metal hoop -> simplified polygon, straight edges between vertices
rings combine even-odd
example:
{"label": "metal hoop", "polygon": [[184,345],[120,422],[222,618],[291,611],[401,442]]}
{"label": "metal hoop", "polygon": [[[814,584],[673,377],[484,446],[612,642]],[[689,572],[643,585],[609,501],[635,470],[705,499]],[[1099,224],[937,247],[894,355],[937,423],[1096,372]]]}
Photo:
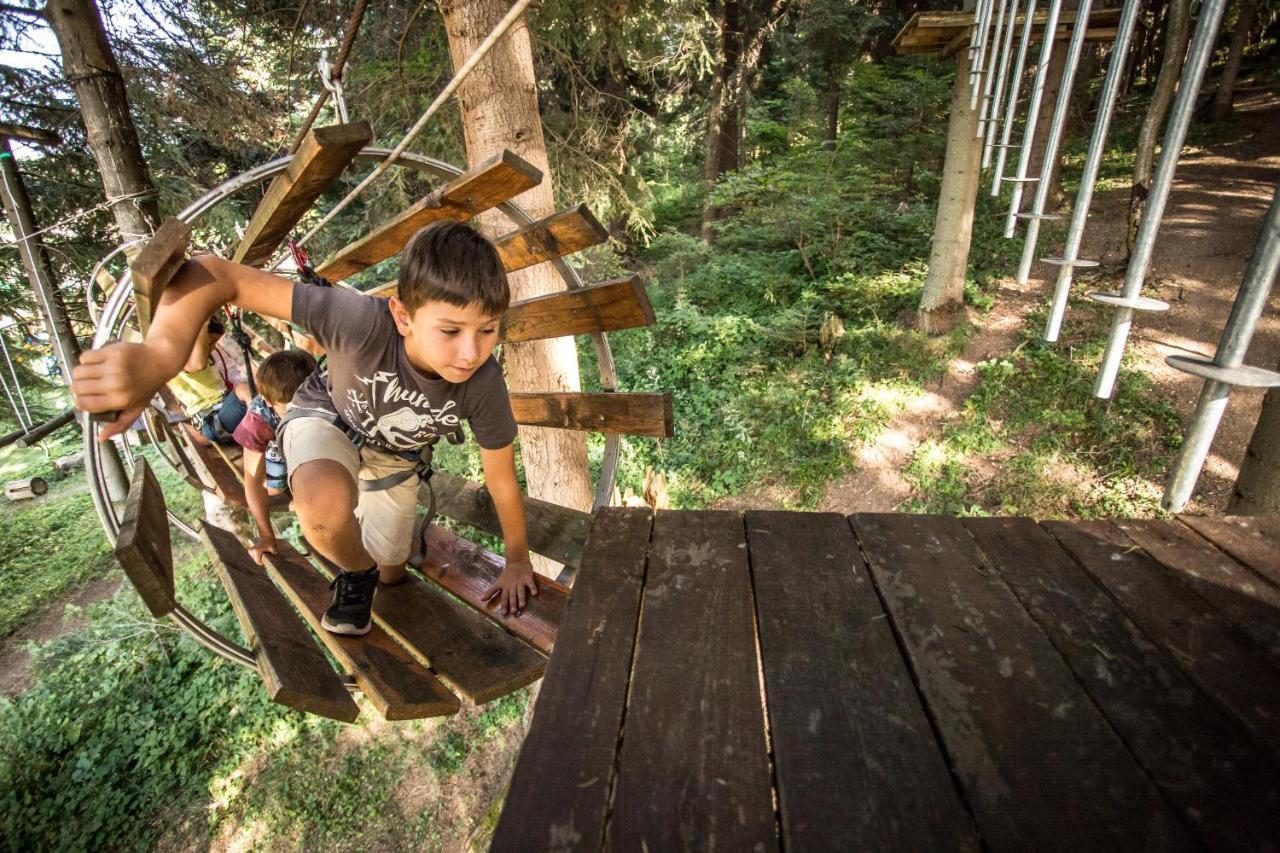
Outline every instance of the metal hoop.
{"label": "metal hoop", "polygon": [[[287,169],[292,160],[292,156],[284,156],[249,170],[213,188],[179,213],[176,218],[192,224],[240,191],[271,178]],[[83,442],[87,475],[94,504],[108,539],[114,545],[120,530],[120,518],[107,492],[102,456],[97,451],[98,424],[89,419]],[[227,639],[180,606],[170,615],[174,622],[200,644],[229,661],[256,669],[256,661],[251,651]],[[114,330],[122,328],[131,311],[133,286],[130,272],[126,272],[109,295],[100,315],[92,344],[97,349],[112,340]],[[605,439],[605,450],[592,510],[608,504],[615,480],[620,450],[620,436],[610,433]],[[404,151],[395,159],[395,164],[444,179],[452,179],[464,171],[444,161]],[[602,388],[606,391],[617,391],[616,369],[605,333],[593,333],[593,337]],[[586,286],[578,273],[561,258],[556,258],[553,263],[569,290]],[[535,219],[510,200],[497,208],[518,226],[533,224]],[[392,155],[392,149],[367,147],[356,156],[358,161],[381,163]],[[347,679],[348,687],[354,689],[354,683]]]}

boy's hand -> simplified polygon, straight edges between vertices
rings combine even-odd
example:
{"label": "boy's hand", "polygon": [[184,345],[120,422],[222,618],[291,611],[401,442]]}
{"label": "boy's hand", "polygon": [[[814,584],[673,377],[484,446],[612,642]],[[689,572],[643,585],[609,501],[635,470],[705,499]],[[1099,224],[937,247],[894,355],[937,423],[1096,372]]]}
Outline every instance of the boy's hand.
{"label": "boy's hand", "polygon": [[517,616],[523,611],[529,596],[538,596],[538,585],[530,560],[508,561],[496,583],[485,592],[483,598],[486,603],[494,601],[502,607],[502,616],[507,616],[514,612]]}
{"label": "boy's hand", "polygon": [[118,342],[99,349],[82,352],[79,364],[72,370],[72,391],[76,408],[88,413],[119,412],[118,416],[99,431],[99,440],[104,441],[127,430],[138,417],[157,391],[172,376],[165,372],[165,359],[156,352],[156,348],[146,344]]}
{"label": "boy's hand", "polygon": [[277,556],[277,540],[273,537],[260,539],[248,550],[257,565],[263,565],[263,556],[266,552]]}

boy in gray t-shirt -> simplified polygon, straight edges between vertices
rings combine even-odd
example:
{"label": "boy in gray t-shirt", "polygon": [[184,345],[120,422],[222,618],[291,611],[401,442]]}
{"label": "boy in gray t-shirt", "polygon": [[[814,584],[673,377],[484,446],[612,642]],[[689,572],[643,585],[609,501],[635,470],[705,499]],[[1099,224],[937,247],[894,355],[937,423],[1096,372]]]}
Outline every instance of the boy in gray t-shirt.
{"label": "boy in gray t-shirt", "polygon": [[160,386],[177,373],[207,317],[226,302],[306,328],[329,353],[327,373],[316,372],[298,389],[279,431],[297,514],[312,550],[340,570],[323,627],[338,634],[364,634],[369,630],[371,605],[379,580],[390,586],[403,578],[417,502],[419,453],[443,436],[459,438],[465,420],[480,446],[486,485],[499,516],[506,548],[506,567],[490,592],[505,613],[519,611],[537,590],[529,558],[522,494],[516,477],[513,445],[516,429],[501,371],[492,354],[510,295],[503,266],[492,244],[465,224],[441,221],[414,235],[402,254],[398,296],[387,300],[343,290],[306,285],[209,255],[188,260],[165,290],[144,343],[117,343],[85,353],[73,373],[72,389],[78,409],[89,412],[119,411],[119,416],[99,433],[104,441],[131,425]]}

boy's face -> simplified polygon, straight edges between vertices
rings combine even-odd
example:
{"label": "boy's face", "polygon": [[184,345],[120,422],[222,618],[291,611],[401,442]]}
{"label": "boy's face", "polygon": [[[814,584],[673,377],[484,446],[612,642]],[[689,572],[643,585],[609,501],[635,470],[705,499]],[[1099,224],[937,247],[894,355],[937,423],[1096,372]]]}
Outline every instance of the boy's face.
{"label": "boy's face", "polygon": [[466,382],[488,358],[498,342],[500,317],[488,315],[479,303],[458,307],[442,301],[427,301],[410,316],[399,298],[391,298],[390,305],[398,330],[405,339],[405,348],[410,361],[416,367],[436,373],[450,383]]}

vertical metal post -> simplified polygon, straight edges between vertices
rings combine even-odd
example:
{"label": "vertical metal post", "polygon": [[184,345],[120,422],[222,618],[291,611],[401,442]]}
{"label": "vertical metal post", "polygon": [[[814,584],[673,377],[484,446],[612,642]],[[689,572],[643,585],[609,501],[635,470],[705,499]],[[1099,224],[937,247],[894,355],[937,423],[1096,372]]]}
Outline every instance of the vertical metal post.
{"label": "vertical metal post", "polygon": [[991,13],[995,0],[980,0],[976,30],[976,39],[971,50],[970,87],[971,93],[970,110],[975,110],[977,106],[982,76],[982,66],[986,52],[986,45],[991,17]]}
{"label": "vertical metal post", "polygon": [[1004,120],[991,193],[992,197],[999,197],[1013,124],[1016,116],[1016,107],[1020,86],[1025,69],[1025,62],[1031,34],[1036,4],[1036,0],[1028,0],[1023,29],[1013,74],[1010,82],[1008,99],[1005,111]]}
{"label": "vertical metal post", "polygon": [[[1000,50],[992,49],[990,52],[985,79],[983,85],[983,92],[976,134],[978,138],[982,138],[984,127],[989,115],[995,113],[992,104],[992,94],[996,74],[997,64],[1004,63],[1004,55]],[[991,47],[995,48],[1000,39],[1004,26],[1005,15],[1009,4],[1009,0],[999,0],[999,7],[995,25],[990,35]]]}
{"label": "vertical metal post", "polygon": [[1034,83],[1025,123],[1019,159],[1004,234],[1005,238],[1012,238],[1015,230],[1016,218],[1022,199],[1023,185],[1027,178],[1027,170],[1030,162],[1036,127],[1052,54],[1061,6],[1061,0],[1051,0],[1042,40],[1042,44]]}
{"label": "vertical metal post", "polygon": [[[35,423],[29,410],[13,360],[2,332],[0,332],[0,348],[3,352],[5,360],[14,383],[14,387],[21,403],[22,412],[25,413],[25,425],[21,414],[18,413],[18,408],[10,395],[10,402],[14,409],[19,425],[23,425],[26,429],[30,429]],[[6,395],[9,395],[7,380],[5,386]]]}
{"label": "vertical metal post", "polygon": [[996,137],[997,128],[1001,123],[1004,89],[1013,55],[1012,45],[1019,0],[1011,0],[1007,23],[1003,31],[1004,36],[1000,53],[999,66],[995,90],[991,100],[991,111],[985,130],[985,141],[981,169],[988,169],[991,164],[991,157]]}
{"label": "vertical metal post", "polygon": [[[72,368],[78,363],[80,349],[60,294],[54,284],[55,276],[46,251],[37,232],[29,196],[16,165],[8,138],[0,134],[0,195],[25,268],[29,277],[65,381],[70,385]],[[128,480],[115,445],[106,442],[103,446],[109,485],[113,499],[123,500],[128,490]]]}
{"label": "vertical metal post", "polygon": [[[1252,384],[1265,384],[1267,371],[1241,367],[1260,316],[1266,305],[1280,267],[1280,186],[1278,186],[1252,258],[1246,271],[1211,365],[1216,371],[1193,370],[1206,378],[1182,448],[1170,474],[1163,500],[1164,507],[1173,512],[1181,512],[1192,494],[1232,390],[1240,373],[1246,372]],[[1200,360],[1169,359],[1171,366],[1194,365]],[[1271,386],[1280,383],[1280,375],[1271,373]]]}
{"label": "vertical metal post", "polygon": [[1110,398],[1132,321],[1133,313],[1149,268],[1154,246],[1178,161],[1225,7],[1225,0],[1204,0],[1200,8],[1199,18],[1167,126],[1146,207],[1139,225],[1125,278],[1121,299],[1132,304],[1118,306],[1094,390],[1095,397]]}
{"label": "vertical metal post", "polygon": [[1054,342],[1058,339],[1071,287],[1079,251],[1114,109],[1129,52],[1129,47],[1142,0],[1126,0],[1118,26],[1117,38],[1113,45],[1103,89],[1099,97],[1098,110],[1065,243],[1061,264],[1044,337],[1047,342]]}
{"label": "vertical metal post", "polygon": [[1093,0],[1080,0],[1061,82],[1042,159],[1041,169],[1031,213],[1017,215],[1027,221],[1024,239],[1024,248],[1016,278],[1019,285],[1028,282],[1041,222],[1046,218],[1045,211],[1051,179],[1058,160],[1062,134],[1069,109],[1074,78],[1082,51]]}

